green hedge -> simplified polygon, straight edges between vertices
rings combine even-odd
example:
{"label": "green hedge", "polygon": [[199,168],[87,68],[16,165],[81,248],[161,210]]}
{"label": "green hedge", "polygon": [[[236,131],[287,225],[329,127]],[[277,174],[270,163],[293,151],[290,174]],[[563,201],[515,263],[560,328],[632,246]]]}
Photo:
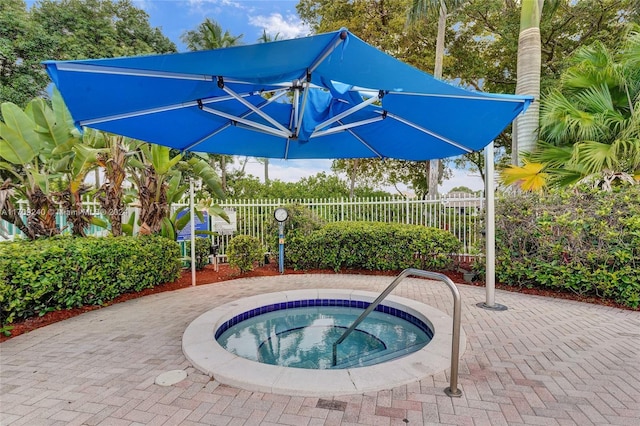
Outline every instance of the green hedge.
{"label": "green hedge", "polygon": [[[448,254],[459,252],[461,244],[457,238],[447,231],[416,225],[393,224],[378,222],[337,222],[326,225],[322,228],[307,235],[295,235],[286,239],[285,252],[285,262],[287,266],[299,269],[329,268],[337,271],[341,269],[397,270],[413,267],[441,270],[451,266],[451,259]],[[424,261],[414,255],[417,253],[425,255]]]}
{"label": "green hedge", "polygon": [[587,188],[557,191],[546,194],[525,194],[498,199],[496,205],[496,277],[502,283],[515,286],[535,288],[547,288],[613,300],[636,309],[640,304],[640,186],[626,186],[610,192]]}
{"label": "green hedge", "polygon": [[137,291],[175,280],[180,276],[180,250],[177,243],[162,237],[143,236],[135,237],[119,237],[91,238],[57,237],[33,241],[0,242],[0,313],[3,325],[19,320],[61,309],[103,304],[124,293]]}

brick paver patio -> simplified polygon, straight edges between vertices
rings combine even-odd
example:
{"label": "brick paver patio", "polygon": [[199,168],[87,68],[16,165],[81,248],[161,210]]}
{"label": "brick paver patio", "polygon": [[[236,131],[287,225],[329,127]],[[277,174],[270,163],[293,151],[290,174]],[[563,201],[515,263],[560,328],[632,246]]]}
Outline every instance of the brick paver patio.
{"label": "brick paver patio", "polygon": [[[510,308],[496,313],[476,307],[476,303],[484,301],[484,288],[458,285],[462,296],[462,324],[467,336],[467,348],[460,362],[459,384],[464,396],[451,399],[442,392],[448,385],[448,371],[408,385],[372,393],[332,398],[307,398],[252,392],[223,385],[192,368],[181,352],[181,336],[187,325],[196,317],[215,306],[249,295],[300,288],[350,288],[380,292],[392,279],[388,277],[345,275],[287,275],[280,277],[242,279],[149,296],[101,309],[22,335],[0,344],[0,425],[357,425],[418,425],[425,424],[488,425],[532,424],[543,425],[640,424],[640,313],[569,301],[496,291],[496,301]],[[392,294],[417,300],[452,314],[451,292],[441,283],[407,278]],[[190,375],[176,385],[164,387],[153,384],[158,374],[184,368]]]}

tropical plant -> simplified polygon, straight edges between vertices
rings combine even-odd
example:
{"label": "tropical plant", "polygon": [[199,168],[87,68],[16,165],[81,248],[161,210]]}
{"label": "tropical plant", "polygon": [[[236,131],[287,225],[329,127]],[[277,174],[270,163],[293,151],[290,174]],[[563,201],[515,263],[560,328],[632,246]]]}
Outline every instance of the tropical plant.
{"label": "tropical plant", "polygon": [[[104,213],[109,219],[111,234],[114,236],[120,236],[123,232],[123,226],[122,217],[125,211],[125,194],[123,186],[127,176],[127,170],[128,160],[132,152],[142,143],[123,136],[108,134],[104,134],[104,143],[107,150],[98,154],[96,161],[97,165],[103,170],[105,179],[103,183],[95,194],[95,198],[100,204]],[[131,228],[129,234],[134,230]]]}
{"label": "tropical plant", "polygon": [[[594,181],[597,186],[608,188],[616,182],[633,182],[632,176],[640,181],[640,70],[639,64],[640,38],[639,26],[631,28],[625,40],[616,52],[612,52],[599,42],[580,48],[569,60],[570,65],[562,76],[558,87],[542,98],[540,135],[542,140],[535,151],[530,154],[527,167],[505,169],[506,176],[520,176],[515,181],[523,182],[532,177],[527,172],[538,174],[538,178],[543,178],[544,184],[552,186],[564,186],[587,180]],[[505,179],[506,184],[514,180]]]}
{"label": "tropical plant", "polygon": [[211,166],[203,158],[195,156],[186,161],[182,160],[181,154],[171,157],[170,148],[157,145],[141,144],[129,161],[130,177],[137,189],[137,196],[140,209],[138,220],[141,234],[150,234],[162,232],[163,226],[167,229],[171,204],[178,202],[183,198],[188,188],[183,178],[183,172],[190,170],[201,179],[207,188],[220,199],[224,198],[219,178]]}
{"label": "tropical plant", "polygon": [[[191,214],[189,206],[182,206],[177,209],[168,217],[163,218],[160,234],[169,239],[177,240],[179,234],[190,222],[191,218]],[[194,211],[196,216],[201,223],[205,220],[204,214],[205,212],[212,216],[216,216],[220,217],[229,223],[229,217],[225,210],[216,203],[213,198],[199,200],[194,207]],[[217,235],[215,231],[199,230],[195,229],[195,235]]]}
{"label": "tropical plant", "polygon": [[[30,102],[24,110],[12,103],[2,103],[1,108],[4,121],[0,123],[0,168],[7,177],[0,188],[0,205],[1,217],[18,228],[30,239],[55,235],[59,233],[55,220],[57,207],[51,195],[49,185],[52,180],[46,165],[54,146],[39,136],[33,110],[43,108],[43,101],[39,98]],[[21,211],[19,200],[27,200],[27,211]],[[26,224],[21,218],[26,215]]]}

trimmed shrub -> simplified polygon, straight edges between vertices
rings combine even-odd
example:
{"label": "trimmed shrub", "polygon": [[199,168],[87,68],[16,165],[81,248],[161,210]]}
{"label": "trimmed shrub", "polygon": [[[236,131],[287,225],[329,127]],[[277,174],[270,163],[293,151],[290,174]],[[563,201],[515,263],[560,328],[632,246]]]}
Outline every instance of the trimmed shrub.
{"label": "trimmed shrub", "polygon": [[[211,240],[208,238],[197,237],[195,240],[196,264],[196,270],[203,270],[209,262],[209,257],[211,249]],[[191,258],[191,241],[186,241],[186,251],[187,257]]]}
{"label": "trimmed shrub", "polygon": [[417,225],[393,224],[378,222],[337,222],[326,225],[322,229],[312,232],[308,236],[298,235],[287,239],[285,261],[287,266],[299,269],[329,268],[337,271],[341,269],[398,270],[412,267],[442,270],[451,266],[452,261],[449,254],[458,252],[461,246],[460,241],[448,231]]}
{"label": "trimmed shrub", "polygon": [[547,288],[613,300],[636,309],[640,304],[640,186],[619,187],[611,192],[588,188],[552,191],[548,194],[527,194],[515,195],[499,199],[496,204],[496,276],[499,281],[508,285],[533,288]]}
{"label": "trimmed shrub", "polygon": [[87,238],[57,237],[32,241],[21,241],[0,243],[0,311],[3,326],[18,319],[24,319],[51,311],[91,305],[101,305],[124,293],[137,291],[175,280],[180,276],[180,249],[176,242],[162,237],[152,236],[135,237],[123,236],[121,237]]}
{"label": "trimmed shrub", "polygon": [[239,268],[241,272],[247,272],[254,269],[254,264],[262,259],[263,251],[259,239],[255,237],[244,235],[239,235],[230,240],[226,252],[230,266]]}

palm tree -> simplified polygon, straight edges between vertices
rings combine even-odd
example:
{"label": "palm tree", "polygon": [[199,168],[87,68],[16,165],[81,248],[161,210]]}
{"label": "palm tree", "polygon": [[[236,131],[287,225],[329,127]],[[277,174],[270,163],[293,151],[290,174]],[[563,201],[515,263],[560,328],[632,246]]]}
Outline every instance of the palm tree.
{"label": "palm tree", "polygon": [[518,117],[513,124],[512,162],[515,166],[523,163],[523,153],[533,151],[538,138],[540,85],[541,59],[540,18],[545,0],[521,0],[521,14],[520,31],[518,45],[516,94],[534,95],[534,101],[529,107],[526,112]]}
{"label": "palm tree", "polygon": [[182,34],[180,38],[187,46],[189,50],[193,51],[215,49],[228,47],[240,44],[240,40],[243,36],[242,34],[238,36],[232,36],[226,29],[223,33],[222,27],[216,22],[206,18],[204,22],[199,25],[196,30],[191,30]]}
{"label": "palm tree", "polygon": [[[442,74],[445,45],[445,37],[446,23],[448,11],[447,6],[452,10],[461,5],[464,1],[456,0],[413,0],[407,19],[410,24],[437,13],[439,17],[436,44],[436,51],[434,71],[434,77],[438,79],[442,79]],[[440,162],[438,159],[429,161],[428,166],[429,167],[428,192],[431,195],[437,195],[440,167]]]}
{"label": "palm tree", "polygon": [[[222,27],[216,22],[206,18],[204,22],[199,25],[197,29],[188,31],[182,34],[180,38],[187,46],[189,50],[193,51],[215,49],[229,47],[241,44],[240,41],[243,35],[233,36],[226,29],[223,33]],[[227,178],[227,162],[233,157],[225,155],[211,156],[211,161],[219,163],[219,167],[221,172],[221,180],[222,190],[226,192]]]}
{"label": "palm tree", "polygon": [[506,182],[531,182],[536,179],[538,188],[547,185],[562,186],[576,183],[595,176],[600,184],[606,186],[613,180],[633,182],[633,177],[640,182],[640,66],[640,27],[635,26],[629,32],[618,52],[610,52],[600,41],[581,48],[570,58],[569,66],[562,76],[558,87],[542,99],[540,129],[541,141],[536,149],[528,155],[524,167],[512,167],[505,171],[507,177]]}
{"label": "palm tree", "polygon": [[[270,42],[277,41],[280,33],[278,33],[274,36],[267,34],[265,29],[263,29],[263,34],[258,40],[259,42],[266,43]],[[265,185],[269,185],[269,158],[265,158],[258,160],[264,164],[264,179]]]}

